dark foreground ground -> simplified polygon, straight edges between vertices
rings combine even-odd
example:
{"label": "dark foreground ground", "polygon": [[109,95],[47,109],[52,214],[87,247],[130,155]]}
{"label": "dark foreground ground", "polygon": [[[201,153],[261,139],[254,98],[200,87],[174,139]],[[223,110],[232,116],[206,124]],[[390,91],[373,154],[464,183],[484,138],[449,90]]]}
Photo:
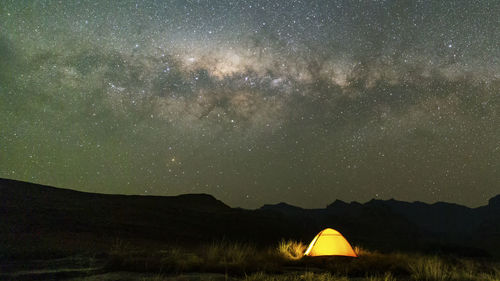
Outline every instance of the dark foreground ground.
{"label": "dark foreground ground", "polygon": [[4,261],[1,267],[0,280],[173,280],[273,280],[277,281],[314,280],[368,280],[372,281],[383,280],[417,280],[496,281],[500,280],[500,261],[489,258],[467,258],[452,256],[435,256],[407,253],[382,253],[356,248],[359,258],[337,257],[301,257],[306,245],[292,241],[283,241],[274,248],[258,248],[248,244],[214,243],[196,249],[178,248],[167,248],[145,251],[133,245],[118,241],[107,254],[99,257],[91,256],[76,256],[56,259],[22,260]]}
{"label": "dark foreground ground", "polygon": [[[107,195],[79,192],[11,180],[0,179],[0,280],[428,280],[500,280],[500,196],[491,199],[488,205],[474,209],[447,203],[426,204],[418,202],[410,203],[391,200],[386,201],[374,200],[363,204],[336,201],[323,209],[303,209],[285,204],[268,205],[256,210],[231,208],[209,195],[201,194],[170,197]],[[301,258],[305,247],[318,231],[330,226],[340,231],[356,248],[360,258]]]}

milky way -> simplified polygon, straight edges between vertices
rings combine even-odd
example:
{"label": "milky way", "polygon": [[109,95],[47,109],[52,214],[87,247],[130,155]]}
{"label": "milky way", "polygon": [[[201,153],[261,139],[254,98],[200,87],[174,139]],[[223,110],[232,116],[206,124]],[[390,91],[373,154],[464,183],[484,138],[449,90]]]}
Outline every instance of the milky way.
{"label": "milky way", "polygon": [[372,198],[433,202],[446,201],[475,206],[485,204],[488,198],[500,192],[500,1],[214,1],[185,1],[4,1],[0,8],[0,176],[86,191],[108,193],[170,195],[185,193],[210,193],[232,206],[251,207],[283,201],[305,207],[323,207],[336,199],[364,202]]}

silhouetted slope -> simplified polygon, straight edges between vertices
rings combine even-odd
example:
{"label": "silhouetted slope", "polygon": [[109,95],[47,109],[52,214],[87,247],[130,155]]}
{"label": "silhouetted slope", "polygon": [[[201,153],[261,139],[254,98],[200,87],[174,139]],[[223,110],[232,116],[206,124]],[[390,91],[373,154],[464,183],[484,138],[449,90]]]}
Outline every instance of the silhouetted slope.
{"label": "silhouetted slope", "polygon": [[491,208],[498,210],[500,210],[500,195],[496,195],[498,196],[492,197],[489,201],[488,207],[489,206]]}
{"label": "silhouetted slope", "polygon": [[[322,228],[331,227],[337,229],[353,244],[381,250],[414,250],[437,249],[450,250],[464,254],[483,254],[485,250],[493,254],[500,252],[500,196],[491,199],[488,205],[473,209],[453,204],[443,203],[427,204],[419,202],[410,203],[393,200],[372,200],[364,204],[354,202],[348,203],[337,200],[324,209],[304,209],[286,204],[266,205],[255,211],[229,207],[212,196],[204,194],[192,194],[176,196],[131,196],[88,193],[4,179],[0,179],[0,258],[2,249],[21,247],[23,243],[34,243],[42,237],[71,237],[91,241],[108,241],[114,238],[191,245],[195,245],[219,240],[246,241],[262,245],[274,244],[282,238],[302,240],[307,244]],[[36,237],[29,241],[23,237]]]}
{"label": "silhouetted slope", "polygon": [[37,233],[65,231],[74,232],[88,232],[101,235],[109,235],[164,239],[175,239],[202,238],[198,228],[211,228],[213,234],[223,234],[214,226],[221,223],[218,214],[233,210],[210,195],[202,194],[183,195],[171,197],[149,196],[134,196],[95,194],[55,188],[9,180],[0,180],[0,215],[2,219],[0,223],[0,231]]}
{"label": "silhouetted slope", "polygon": [[11,180],[0,179],[0,234],[11,236],[24,233],[46,235],[54,233],[87,233],[100,237],[114,237],[140,239],[151,239],[164,242],[191,244],[204,243],[222,239],[246,241],[254,241],[258,243],[270,243],[285,235],[283,230],[287,228],[271,213],[230,208],[210,195],[202,194],[193,194],[174,196],[133,196],[86,193]]}
{"label": "silhouetted slope", "polygon": [[500,251],[500,195],[497,195],[489,200],[489,204],[487,206],[479,207],[477,212],[481,212],[479,216],[481,220],[474,236],[474,242],[479,245],[483,248],[487,249],[491,252],[495,251],[498,252]]}

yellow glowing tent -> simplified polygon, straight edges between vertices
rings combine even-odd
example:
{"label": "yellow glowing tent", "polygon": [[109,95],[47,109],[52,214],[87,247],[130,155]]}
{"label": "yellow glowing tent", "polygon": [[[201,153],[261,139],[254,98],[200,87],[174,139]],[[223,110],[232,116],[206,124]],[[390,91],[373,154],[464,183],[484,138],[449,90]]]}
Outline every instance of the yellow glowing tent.
{"label": "yellow glowing tent", "polygon": [[346,256],[357,257],[348,241],[337,231],[330,228],[326,228],[317,234],[308,247],[305,253],[306,256]]}

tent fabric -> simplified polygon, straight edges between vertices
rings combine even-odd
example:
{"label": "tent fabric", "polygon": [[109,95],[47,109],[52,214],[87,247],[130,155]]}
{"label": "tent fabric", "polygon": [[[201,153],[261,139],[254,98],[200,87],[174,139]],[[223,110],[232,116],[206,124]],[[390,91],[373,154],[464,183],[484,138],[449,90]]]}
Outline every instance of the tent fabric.
{"label": "tent fabric", "polygon": [[309,245],[304,255],[311,256],[344,256],[357,257],[351,246],[347,240],[339,232],[335,230],[330,228],[326,228],[317,234]]}

